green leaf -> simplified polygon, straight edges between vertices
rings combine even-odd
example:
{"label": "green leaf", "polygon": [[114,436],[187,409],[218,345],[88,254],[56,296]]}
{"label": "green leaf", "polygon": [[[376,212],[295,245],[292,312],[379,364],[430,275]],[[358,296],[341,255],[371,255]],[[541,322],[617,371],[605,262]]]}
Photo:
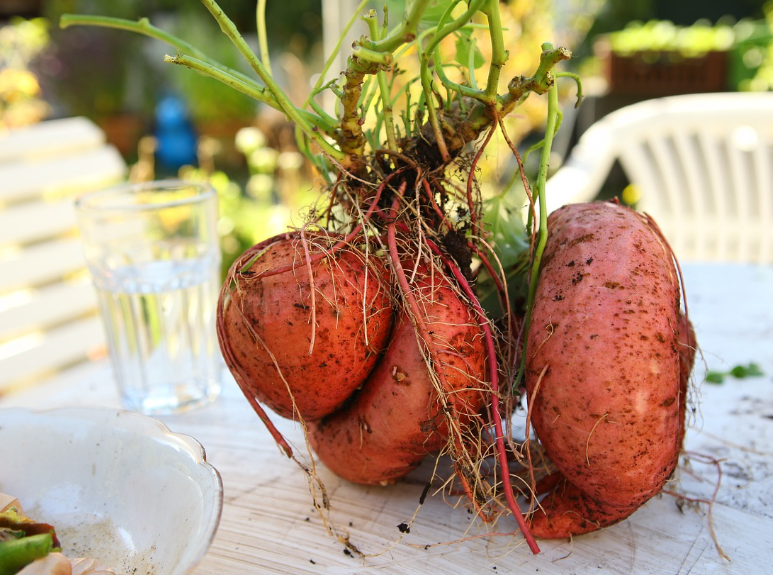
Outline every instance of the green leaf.
{"label": "green leaf", "polygon": [[706,382],[718,384],[723,383],[726,376],[730,376],[739,379],[744,379],[750,377],[757,377],[765,375],[757,363],[751,362],[747,365],[737,365],[727,372],[712,371],[708,371],[706,377]]}
{"label": "green leaf", "polygon": [[494,250],[502,265],[506,269],[514,265],[525,251],[529,249],[529,244],[522,216],[522,203],[518,201],[517,194],[513,193],[504,193],[488,199],[484,202],[483,214],[483,222],[487,230],[491,232]]}
{"label": "green leaf", "polygon": [[[437,25],[448,7],[458,0],[433,0],[423,15],[418,27],[418,31],[422,32]],[[409,11],[415,0],[382,0],[384,1],[373,3],[388,7],[389,15],[390,29],[402,20],[407,11]]]}
{"label": "green leaf", "polygon": [[481,67],[485,64],[485,59],[483,55],[476,45],[472,42],[471,30],[462,30],[457,33],[455,61],[466,68],[470,63],[470,52],[474,49],[473,60],[473,66],[475,70]]}
{"label": "green leaf", "polygon": [[37,559],[45,557],[53,550],[53,539],[51,533],[44,533],[16,539],[0,542],[0,575],[13,575],[32,562]]}
{"label": "green leaf", "polygon": [[[494,282],[487,273],[483,273],[476,285],[476,290],[482,307],[491,318],[501,318],[504,314]],[[510,300],[511,308],[518,309],[518,301],[525,301],[528,290],[528,285],[526,275],[519,269],[514,267],[506,271],[506,275],[505,282]]]}
{"label": "green leaf", "polygon": [[[526,297],[527,284],[519,266],[528,255],[529,242],[522,216],[525,194],[522,189],[514,188],[485,200],[483,210],[483,224],[491,234],[491,241],[494,251],[506,274],[506,282],[512,304],[517,297]],[[484,272],[477,286],[481,303],[485,310],[493,317],[501,317],[503,314],[494,283]],[[489,256],[492,265],[497,269],[493,257]]]}
{"label": "green leaf", "polygon": [[705,382],[715,384],[723,384],[725,375],[723,372],[713,371],[707,371]]}
{"label": "green leaf", "polygon": [[730,372],[731,376],[741,379],[749,377],[755,377],[764,375],[760,368],[758,364],[752,362],[747,365],[749,366],[738,365],[733,368]]}
{"label": "green leaf", "polygon": [[443,15],[450,6],[455,3],[455,0],[433,0],[425,12],[418,27],[419,32],[429,29],[438,25]]}

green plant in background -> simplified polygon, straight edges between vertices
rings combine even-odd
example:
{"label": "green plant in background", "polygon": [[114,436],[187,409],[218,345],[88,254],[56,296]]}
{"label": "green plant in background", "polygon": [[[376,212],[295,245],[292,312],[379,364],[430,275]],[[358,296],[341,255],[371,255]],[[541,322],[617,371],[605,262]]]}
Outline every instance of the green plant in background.
{"label": "green plant in background", "polygon": [[[158,85],[158,77],[141,55],[141,43],[134,39],[123,42],[103,30],[86,31],[82,30],[66,35],[58,28],[52,27],[50,49],[41,63],[40,69],[46,95],[55,107],[59,115],[70,116],[85,116],[99,123],[104,119],[128,113],[140,114],[147,118],[152,117],[154,102],[153,86]],[[96,3],[88,0],[50,0],[44,4],[43,16],[51,22],[57,22],[61,14],[69,9],[94,9]],[[115,9],[129,18],[132,13],[129,2],[119,0],[115,5]]]}
{"label": "green plant in background", "polygon": [[[182,69],[169,70],[163,63],[164,45],[152,44],[145,47],[149,62],[153,62],[159,76],[163,76],[168,89],[185,100],[194,123],[204,132],[218,129],[217,123],[234,123],[240,127],[251,123],[257,112],[255,101],[247,96],[199,74],[191,74]],[[246,74],[248,70],[238,53],[220,40],[220,32],[216,23],[198,12],[187,10],[179,14],[175,14],[169,18],[170,28],[174,33],[200,39],[196,42],[200,48],[230,68],[237,69]]]}
{"label": "green plant in background", "polygon": [[726,377],[732,377],[736,379],[743,379],[751,377],[760,377],[765,375],[757,363],[751,362],[747,365],[737,365],[730,370],[725,372],[713,370],[708,371],[706,375],[706,382],[716,384],[720,384],[724,383]]}
{"label": "green plant in background", "polygon": [[223,256],[222,267],[223,278],[234,259],[248,247],[256,242],[261,234],[265,232],[264,217],[267,205],[245,197],[239,184],[231,180],[225,172],[221,171],[210,172],[193,166],[183,166],[178,174],[181,179],[193,181],[208,181],[218,193],[218,205],[219,215],[217,227]]}
{"label": "green plant in background", "polygon": [[43,98],[38,76],[33,69],[33,62],[49,45],[48,21],[42,18],[27,20],[15,17],[6,26],[0,26],[0,129],[38,122],[50,114],[50,107]]}
{"label": "green plant in background", "polygon": [[635,21],[627,25],[625,29],[611,33],[608,36],[612,51],[622,55],[630,55],[636,53],[651,53],[653,58],[657,58],[659,52],[668,52],[688,58],[702,56],[711,51],[728,51],[733,45],[735,37],[732,26],[724,22],[713,25],[707,21],[699,21],[688,27],[677,26],[668,21],[651,20],[645,23]]}
{"label": "green plant in background", "polygon": [[[164,48],[131,36],[121,36],[105,30],[90,28],[62,31],[55,27],[52,31],[51,49],[39,73],[45,80],[44,89],[57,114],[62,116],[83,115],[96,121],[109,131],[106,119],[133,116],[136,138],[151,131],[156,104],[164,93],[171,93],[182,97],[200,132],[218,137],[226,145],[238,128],[251,123],[259,106],[254,100],[207,78],[163,65]],[[45,0],[42,15],[51,22],[58,22],[62,14],[72,12],[95,13],[108,8],[115,17],[136,20],[147,15],[174,33],[197,39],[198,46],[227,66],[247,72],[249,67],[234,48],[223,41],[217,24],[196,3],[176,0],[111,0],[108,5],[102,0]],[[301,56],[314,55],[321,33],[318,0],[303,0],[290,3],[269,3],[269,14],[273,22],[268,32],[272,47],[279,51],[296,48]],[[238,0],[222,0],[221,4],[250,39],[255,37],[255,8],[251,3]],[[136,150],[120,145],[126,156],[133,157]]]}
{"label": "green plant in background", "polygon": [[736,57],[738,76],[737,80],[740,90],[757,91],[773,91],[773,1],[769,1],[764,7],[765,20],[745,23],[742,27],[740,22],[738,29],[739,34]]}
{"label": "green plant in background", "polygon": [[[255,127],[247,127],[239,130],[236,135],[235,148],[245,156],[250,175],[244,187],[224,171],[215,169],[209,158],[202,163],[209,167],[182,166],[178,174],[181,179],[208,182],[217,190],[219,201],[218,232],[221,238],[221,247],[223,256],[222,269],[224,277],[234,260],[248,248],[265,238],[287,231],[288,225],[301,224],[303,219],[303,209],[317,198],[318,192],[301,174],[301,165],[291,160],[292,152],[281,153],[267,145],[267,141],[262,131]],[[282,194],[281,187],[292,181],[292,189]],[[208,142],[204,141],[199,147],[208,148]]]}
{"label": "green plant in background", "polygon": [[766,5],[767,20],[742,19],[737,22],[730,17],[721,18],[714,24],[706,20],[700,20],[689,26],[679,26],[665,20],[632,21],[619,30],[595,36],[596,56],[592,58],[585,58],[579,68],[584,75],[602,75],[602,59],[608,58],[608,51],[623,58],[634,58],[644,66],[653,64],[666,65],[687,61],[704,59],[707,55],[721,56],[723,88],[728,90],[747,91],[763,91],[772,89],[773,85],[773,19],[771,15],[773,3]]}

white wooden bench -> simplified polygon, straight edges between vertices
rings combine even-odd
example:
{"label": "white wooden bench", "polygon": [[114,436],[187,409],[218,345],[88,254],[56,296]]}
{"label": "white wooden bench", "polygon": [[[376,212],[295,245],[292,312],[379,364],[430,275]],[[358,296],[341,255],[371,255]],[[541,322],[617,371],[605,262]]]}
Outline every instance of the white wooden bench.
{"label": "white wooden bench", "polygon": [[85,264],[75,226],[73,199],[79,194],[121,181],[127,175],[125,162],[116,149],[105,143],[104,135],[98,127],[84,117],[49,121],[0,133],[0,394],[35,381],[62,368],[84,360],[91,355],[104,354],[104,334],[98,314],[98,305]]}
{"label": "white wooden bench", "polygon": [[641,198],[637,208],[654,216],[679,258],[687,260],[710,260],[773,263],[773,93],[723,93],[676,96],[649,100],[620,109],[599,120],[585,132],[565,163],[548,181],[545,191],[549,211],[567,203],[592,201],[601,189],[615,161],[619,161],[630,182],[637,187]]}

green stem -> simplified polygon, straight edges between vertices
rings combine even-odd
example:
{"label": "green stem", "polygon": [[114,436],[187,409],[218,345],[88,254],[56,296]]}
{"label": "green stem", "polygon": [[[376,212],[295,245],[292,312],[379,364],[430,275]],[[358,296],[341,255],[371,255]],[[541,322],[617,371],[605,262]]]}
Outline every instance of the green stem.
{"label": "green stem", "polygon": [[472,87],[459,84],[450,80],[445,73],[443,65],[438,60],[438,53],[436,52],[434,56],[435,60],[435,64],[434,69],[441,83],[449,91],[455,92],[463,96],[465,96],[478,99],[481,95],[480,91]]}
{"label": "green stem", "polygon": [[273,108],[281,111],[281,108],[268,89],[268,88],[253,81],[246,81],[218,68],[203,60],[189,56],[179,54],[176,56],[164,55],[164,62],[180,65],[187,67],[201,74],[219,81],[231,87],[236,90],[249,96],[260,102],[268,105]]}
{"label": "green stem", "polygon": [[[391,90],[384,70],[379,70],[376,75],[379,87],[382,104],[382,110],[387,140],[387,148],[396,152],[398,149],[393,114],[393,109],[391,95]],[[375,16],[375,11],[371,11],[367,17],[363,18],[367,24],[372,39],[378,41],[380,34],[377,20]]]}
{"label": "green stem", "polygon": [[439,65],[437,58],[437,50],[435,54],[435,65],[434,69],[443,85],[449,90],[459,93],[461,95],[481,101],[485,101],[484,93],[478,89],[474,74],[475,39],[473,37],[468,65],[469,70],[470,86],[466,86],[452,81],[446,76],[443,66]]}
{"label": "green stem", "polygon": [[362,86],[365,76],[365,72],[355,69],[354,59],[350,56],[348,68],[344,73],[345,80],[342,97],[340,99],[342,110],[340,122],[342,137],[342,150],[347,154],[354,156],[360,156],[364,155],[366,139],[363,133],[358,105],[362,94]]}
{"label": "green stem", "polygon": [[[342,137],[341,144],[342,151],[350,156],[350,163],[357,163],[354,157],[360,157],[364,155],[365,147],[367,141],[362,128],[364,113],[360,109],[363,93],[363,86],[366,76],[370,77],[375,76],[378,72],[386,67],[386,62],[391,62],[391,56],[382,62],[376,61],[370,61],[366,58],[359,58],[356,53],[349,57],[346,70],[343,74],[345,79],[343,87],[343,93],[340,99],[342,110],[340,124]],[[373,50],[365,48],[367,55],[375,54]]]}
{"label": "green stem", "polygon": [[258,0],[256,11],[256,21],[258,38],[261,57],[264,66],[269,74],[272,74],[272,68],[271,68],[266,29],[266,22],[265,13],[267,0]]}
{"label": "green stem", "polygon": [[372,76],[368,76],[364,81],[360,96],[357,105],[358,108],[362,117],[366,117],[368,111],[375,97],[378,90],[378,83]]}
{"label": "green stem", "polygon": [[[448,161],[450,157],[432,96],[432,79],[429,69],[429,63],[433,62],[434,69],[443,68],[436,50],[440,40],[437,35],[438,30],[441,30],[447,18],[449,18],[453,10],[460,0],[457,0],[449,3],[446,9],[440,18],[437,25],[433,30],[430,40],[420,53],[420,77],[422,88],[426,95],[426,103],[430,124],[433,131],[438,148],[444,161]],[[423,34],[417,42],[417,47],[421,47],[423,43]],[[446,105],[443,107],[448,108],[450,98],[447,93]]]}
{"label": "green stem", "polygon": [[336,80],[331,80],[328,84],[314,89],[311,91],[310,96],[307,100],[306,104],[310,106],[314,111],[317,114],[332,126],[337,125],[337,119],[329,114],[317,104],[314,98],[317,94],[329,88],[338,97],[341,93],[335,85]]}
{"label": "green stem", "polygon": [[[465,86],[454,82],[446,76],[442,66],[437,61],[437,51],[432,56],[435,62],[434,70],[436,71],[441,83],[446,89],[479,101],[484,101],[485,98],[482,91],[477,88],[472,70],[472,66],[470,66],[470,72],[471,86]],[[419,36],[418,43],[419,45],[425,37],[435,34],[438,28],[437,26],[423,31]],[[476,24],[472,22],[468,22],[458,29],[468,28],[488,30],[488,27],[482,24]],[[395,54],[395,59],[399,60],[403,53],[403,49]],[[441,25],[446,16],[444,13],[440,20]]]}
{"label": "green stem", "polygon": [[477,13],[485,2],[491,0],[472,0],[468,6],[467,10],[455,20],[447,25],[443,26],[430,40],[427,45],[423,50],[425,54],[432,54],[441,41],[467,24],[474,14]]}
{"label": "green stem", "polygon": [[[429,64],[439,43],[446,37],[465,25],[478,10],[485,0],[474,0],[468,5],[468,9],[458,18],[451,23],[441,28],[430,40],[422,52],[420,74],[429,120],[438,148],[444,163],[450,162],[450,156],[437,113],[432,96],[431,75],[429,71]],[[450,11],[450,7],[441,18],[441,22]]]}
{"label": "green stem", "polygon": [[485,100],[489,103],[493,104],[497,98],[499,81],[502,68],[508,59],[508,53],[504,47],[504,40],[499,9],[499,0],[489,0],[489,6],[484,11],[487,16],[489,24],[489,33],[491,41],[492,55],[487,82],[485,90]]}
{"label": "green stem", "polygon": [[344,28],[335,46],[333,51],[328,58],[324,66],[314,87],[314,90],[307,99],[303,107],[308,106],[312,97],[318,92],[314,92],[319,89],[325,81],[325,77],[335,61],[338,54],[340,52],[341,46],[345,38],[360,13],[371,0],[363,0],[356,9]]}
{"label": "green stem", "polygon": [[166,43],[176,48],[182,53],[188,54],[208,63],[212,66],[218,68],[232,76],[248,81],[253,81],[249,77],[236,70],[227,67],[215,61],[191,44],[152,25],[147,18],[141,18],[137,21],[133,21],[124,19],[104,16],[92,16],[69,14],[63,14],[60,20],[60,28],[65,29],[71,26],[92,26],[122,30],[140,34]]}
{"label": "green stem", "polygon": [[[383,7],[384,16],[381,31],[377,37],[378,38],[384,38],[388,34],[389,28],[389,16],[388,5],[385,3]],[[374,41],[376,38],[374,36]]]}
{"label": "green stem", "polygon": [[65,29],[72,26],[92,26],[117,29],[139,33],[160,40],[178,48],[180,50],[205,60],[206,55],[189,43],[150,24],[148,18],[141,18],[136,21],[104,16],[90,16],[74,14],[62,14],[60,21],[60,28]]}
{"label": "green stem", "polygon": [[334,147],[322,137],[318,130],[313,127],[299,109],[294,106],[286,95],[249,47],[232,22],[219,6],[215,0],[201,0],[220,26],[225,35],[229,38],[251,67],[265,84],[285,114],[305,133],[309,136],[324,153],[329,155],[345,165],[349,163],[344,152]]}
{"label": "green stem", "polygon": [[53,549],[53,538],[52,533],[41,533],[20,538],[3,541],[0,547],[0,573],[7,574],[16,573],[20,571],[26,566],[36,560],[47,556]]}
{"label": "green stem", "polygon": [[382,66],[390,66],[393,61],[393,55],[389,52],[384,52],[374,51],[358,45],[353,51],[353,56],[365,62]]}
{"label": "green stem", "polygon": [[547,220],[547,208],[545,198],[545,190],[550,157],[553,139],[556,129],[559,108],[557,87],[553,84],[548,91],[548,111],[545,137],[541,155],[536,187],[537,195],[539,199],[539,226],[537,243],[532,263],[529,287],[527,298],[524,334],[524,344],[519,371],[516,380],[516,386],[519,384],[524,372],[526,359],[528,351],[526,344],[528,340],[529,328],[534,301],[538,284],[541,261],[548,237]]}
{"label": "green stem", "polygon": [[309,159],[318,171],[327,184],[332,184],[332,179],[330,176],[330,167],[325,157],[319,154],[312,153],[309,147],[308,139],[307,135],[300,130],[297,125],[294,128],[296,144],[300,153]]}
{"label": "green stem", "polygon": [[[529,147],[523,155],[522,160],[524,164],[526,163],[530,154],[537,150],[543,149],[545,143],[544,139]],[[563,114],[560,109],[557,112],[557,119],[554,134],[558,132],[563,121]]]}
{"label": "green stem", "polygon": [[[555,80],[552,70],[558,63],[571,57],[571,51],[563,48],[553,48],[551,44],[545,42],[542,46],[543,51],[540,58],[540,63],[534,75],[530,77],[519,76],[511,80],[508,86],[508,93],[497,100],[497,115],[504,118],[532,92],[541,95],[546,94],[553,85]],[[475,137],[489,126],[492,120],[488,105],[477,101],[475,106],[467,115],[468,119],[466,128],[471,139]]]}
{"label": "green stem", "polygon": [[367,47],[376,51],[392,52],[400,46],[411,42],[416,39],[418,26],[426,10],[433,0],[415,0],[409,12],[406,16],[401,26],[395,29],[393,32],[377,42],[372,41],[368,43]]}
{"label": "green stem", "polygon": [[[266,87],[252,81],[246,81],[231,75],[211,65],[207,62],[189,56],[179,55],[174,57],[166,55],[163,61],[170,63],[187,67],[203,75],[219,81],[240,92],[279,111],[283,111]],[[331,122],[335,122],[333,118],[317,116],[307,111],[299,111],[309,123],[327,135],[335,138],[335,127]]]}
{"label": "green stem", "polygon": [[[189,43],[150,24],[148,19],[144,18],[134,21],[111,17],[64,14],[59,22],[62,28],[79,25],[103,27],[134,32],[166,43],[176,48],[181,54],[175,59],[169,60],[173,63],[184,65],[222,82],[288,115],[324,152],[342,162],[345,157],[341,151],[335,148],[321,136],[320,130],[328,135],[333,133],[332,128],[322,119],[307,113],[303,114],[293,106],[269,74],[258,74],[266,85],[257,84],[253,79],[212,59]],[[212,0],[201,0],[210,3],[216,6]],[[255,57],[244,42],[244,47]],[[266,76],[270,82],[265,82]],[[190,58],[182,54],[189,54]],[[234,30],[233,24],[228,20]]]}
{"label": "green stem", "polygon": [[423,55],[420,73],[421,82],[423,92],[425,96],[425,104],[428,114],[428,118],[442,159],[445,164],[449,163],[451,159],[443,133],[435,106],[432,87],[431,85],[432,81],[428,66],[428,58]]}
{"label": "green stem", "polygon": [[476,93],[478,91],[478,87],[476,78],[475,73],[475,67],[474,63],[475,61],[476,39],[471,37],[470,49],[468,57],[468,74],[470,86]]}
{"label": "green stem", "polygon": [[581,79],[579,75],[569,72],[557,72],[554,74],[556,78],[567,77],[572,79],[575,81],[577,88],[577,97],[575,105],[575,109],[579,107],[584,97],[583,92]]}
{"label": "green stem", "polygon": [[553,68],[560,62],[571,58],[571,51],[564,48],[555,48],[549,43],[543,43],[539,66],[533,76],[526,78],[521,76],[513,79],[508,86],[508,93],[500,99],[503,110],[509,112],[515,107],[530,93],[545,94],[552,86],[554,82]]}

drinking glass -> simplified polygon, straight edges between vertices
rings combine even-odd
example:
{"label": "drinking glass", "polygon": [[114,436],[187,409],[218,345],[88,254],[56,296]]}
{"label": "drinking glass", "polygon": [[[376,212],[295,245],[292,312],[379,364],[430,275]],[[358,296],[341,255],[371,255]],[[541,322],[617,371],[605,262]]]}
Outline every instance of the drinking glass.
{"label": "drinking glass", "polygon": [[217,194],[207,183],[165,180],[136,184],[127,184],[84,195],[76,201],[76,213],[87,262],[97,294],[111,360],[123,404],[129,409],[152,415],[176,413],[212,402],[219,394],[223,364],[216,338],[215,311],[219,292],[221,255],[216,227],[217,217]]}

